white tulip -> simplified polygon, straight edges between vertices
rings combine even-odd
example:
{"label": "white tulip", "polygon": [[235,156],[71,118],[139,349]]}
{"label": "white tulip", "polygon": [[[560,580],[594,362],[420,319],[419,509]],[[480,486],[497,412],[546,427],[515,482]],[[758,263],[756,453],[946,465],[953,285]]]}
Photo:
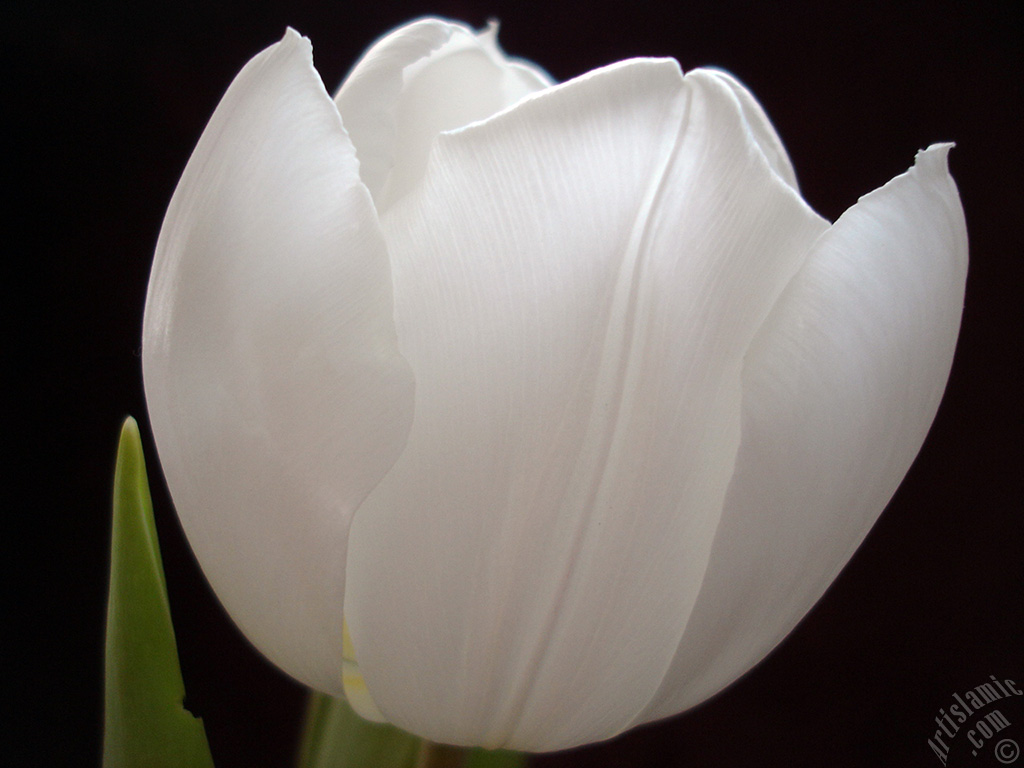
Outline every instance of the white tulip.
{"label": "white tulip", "polygon": [[831,226],[802,200],[785,150],[755,98],[728,73],[703,68],[684,75],[673,59],[621,61],[557,86],[535,65],[506,58],[489,30],[427,18],[396,30],[368,50],[332,101],[313,66],[310,43],[293,31],[244,66],[211,118],[178,184],[160,234],[146,306],[143,353],[146,394],[160,459],[182,524],[204,572],[232,618],[268,659],[310,687],[348,696],[358,710],[435,741],[545,751],[599,740],[690,708],[734,681],[776,646],[818,599],[866,535],[912,463],[933,420],[950,370],[963,302],[968,247],[962,210],[942,144],[921,152],[910,170],[863,198]]}

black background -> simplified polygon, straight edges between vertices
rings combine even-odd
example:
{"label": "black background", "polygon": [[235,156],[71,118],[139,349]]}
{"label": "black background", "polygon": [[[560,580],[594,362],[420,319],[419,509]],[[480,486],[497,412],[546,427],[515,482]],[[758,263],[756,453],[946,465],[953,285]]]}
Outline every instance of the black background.
{"label": "black background", "polygon": [[[938,766],[926,743],[951,696],[995,676],[1024,681],[1021,405],[1022,112],[1021,17],[1013,3],[693,2],[512,3],[500,1],[347,3],[333,1],[28,3],[18,0],[3,10],[4,124],[15,136],[4,143],[8,225],[3,265],[4,378],[12,388],[3,410],[5,446],[3,680],[0,763],[13,766],[98,765],[101,739],[102,649],[113,454],[121,418],[134,413],[144,431],[189,707],[204,718],[218,768],[288,765],[305,693],[262,660],[230,624],[203,582],[175,520],[149,438],[140,375],[140,323],[151,256],[166,204],[202,128],[237,69],[291,25],[312,39],[317,67],[331,91],[369,42],[403,21],[431,12],[481,26],[492,16],[502,20],[501,42],[509,53],[537,61],[561,81],[615,60],[641,55],[675,56],[686,69],[710,63],[732,70],[763,102],[790,151],[806,198],[832,220],[858,198],[909,167],[916,150],[934,141],[957,141],[950,160],[967,216],[972,255],[962,333],[946,398],[920,456],[874,531],[826,596],[775,654],[728,690],[692,712],[597,746],[533,760],[537,768],[569,766]],[[1024,709],[1018,705],[1011,732],[1024,746]],[[958,764],[995,765],[987,752]]]}

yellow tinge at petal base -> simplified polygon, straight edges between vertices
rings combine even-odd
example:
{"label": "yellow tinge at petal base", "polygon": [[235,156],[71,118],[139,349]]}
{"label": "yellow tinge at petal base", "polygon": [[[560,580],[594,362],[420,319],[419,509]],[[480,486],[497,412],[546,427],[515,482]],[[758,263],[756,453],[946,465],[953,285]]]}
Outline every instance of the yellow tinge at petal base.
{"label": "yellow tinge at petal base", "polygon": [[359,668],[347,623],[343,621],[343,657],[342,676],[345,696],[352,707],[361,717],[376,722],[382,723],[387,721],[374,702]]}

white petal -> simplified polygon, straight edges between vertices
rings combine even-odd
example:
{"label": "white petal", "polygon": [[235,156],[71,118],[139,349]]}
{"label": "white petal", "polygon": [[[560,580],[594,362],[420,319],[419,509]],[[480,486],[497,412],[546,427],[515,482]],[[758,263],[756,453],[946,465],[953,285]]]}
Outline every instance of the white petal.
{"label": "white petal", "polygon": [[921,152],[913,169],[858,201],[817,243],[806,265],[788,287],[752,346],[744,371],[743,442],[699,600],[662,689],[638,723],[674,714],[707,698],[748,670],[778,644],[821,596],[866,535],[913,462],[935,415],[949,372],[961,317],[967,261],[966,231],[958,194],[945,166],[948,145]]}
{"label": "white petal", "polygon": [[423,19],[395,30],[370,48],[346,79],[336,97],[336,103],[357,150],[361,175],[381,211],[416,184],[421,176],[432,144],[438,133],[487,118],[536,91],[551,86],[551,78],[534,64],[505,57],[498,47],[495,24],[477,34],[466,26],[437,19]]}
{"label": "white petal", "polygon": [[708,70],[709,73],[719,78],[731,89],[741,105],[743,116],[752,135],[774,171],[794,190],[798,189],[795,173],[788,155],[781,140],[760,104],[749,90],[729,73],[722,70]]}
{"label": "white petal", "polygon": [[359,180],[353,148],[313,66],[309,42],[290,30],[282,41],[251,60],[231,85],[199,141],[172,199],[157,248],[144,320],[143,361],[147,399],[161,463],[186,534],[209,581],[234,620],[261,651],[296,678],[327,691],[341,691],[342,615],[347,529],[353,510],[391,465],[404,444],[411,418],[412,373],[397,351],[388,257],[369,195]]}
{"label": "white petal", "polygon": [[417,376],[416,416],[407,451],[357,513],[352,529],[345,610],[361,669],[379,708],[394,723],[435,740],[547,751],[608,737],[624,727],[649,700],[663,677],[698,589],[739,441],[741,359],[754,334],[824,224],[771,170],[746,128],[738,100],[719,78],[699,71],[682,78],[676,62],[647,60],[618,64],[536,95],[491,120],[439,138],[421,184],[382,218],[394,262],[398,338]]}

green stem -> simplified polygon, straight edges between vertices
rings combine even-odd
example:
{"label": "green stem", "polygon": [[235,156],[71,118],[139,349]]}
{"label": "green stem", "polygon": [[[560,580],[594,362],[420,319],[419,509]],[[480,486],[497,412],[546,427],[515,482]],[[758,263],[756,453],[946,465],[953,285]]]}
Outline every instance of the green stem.
{"label": "green stem", "polygon": [[309,696],[306,713],[302,726],[297,763],[297,768],[313,768],[317,765],[318,751],[322,749],[322,745],[326,736],[327,723],[331,706],[329,697],[312,691]]}
{"label": "green stem", "polygon": [[424,740],[422,742],[417,762],[417,768],[464,768],[466,752],[463,748],[434,743]]}
{"label": "green stem", "polygon": [[357,716],[343,698],[336,698],[314,692],[310,698],[297,764],[299,768],[413,768],[419,753],[421,740],[390,725],[371,723]]}

